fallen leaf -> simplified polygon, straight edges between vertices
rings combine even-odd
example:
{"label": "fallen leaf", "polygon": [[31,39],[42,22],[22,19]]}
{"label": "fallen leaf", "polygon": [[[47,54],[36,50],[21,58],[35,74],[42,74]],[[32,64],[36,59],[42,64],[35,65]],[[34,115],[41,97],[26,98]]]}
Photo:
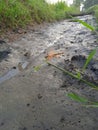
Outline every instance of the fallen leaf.
{"label": "fallen leaf", "polygon": [[47,56],[45,58],[48,60],[50,60],[55,57],[57,58],[61,56],[61,55],[65,53],[62,52],[61,52],[52,51],[48,52]]}

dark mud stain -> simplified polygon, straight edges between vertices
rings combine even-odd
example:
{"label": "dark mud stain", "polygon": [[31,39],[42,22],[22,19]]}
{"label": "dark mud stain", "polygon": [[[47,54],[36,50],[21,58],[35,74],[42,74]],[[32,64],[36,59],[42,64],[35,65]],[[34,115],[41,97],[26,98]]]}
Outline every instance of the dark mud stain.
{"label": "dark mud stain", "polygon": [[[65,61],[64,68],[70,72],[73,72],[71,73],[76,74],[79,70],[79,72],[82,72],[82,70],[85,63],[87,59],[87,57],[83,55],[76,55],[72,57],[71,60],[72,61],[66,60]],[[81,74],[83,79],[84,79],[96,85],[97,87],[98,85],[98,61],[95,61],[93,58],[88,65],[83,75],[82,73]],[[61,88],[66,88],[67,86],[71,86],[75,84],[81,85],[81,81],[78,81],[78,80],[74,78],[69,76],[68,74],[65,79],[63,84],[62,84]]]}
{"label": "dark mud stain", "polygon": [[63,115],[60,120],[60,124],[61,123],[65,122],[65,117]]}
{"label": "dark mud stain", "polygon": [[27,103],[26,106],[29,107],[30,105],[30,103]]}
{"label": "dark mud stain", "polygon": [[11,51],[9,50],[4,50],[6,51],[1,51],[0,54],[0,61],[1,61],[6,58],[9,56],[7,55],[11,53]]}
{"label": "dark mud stain", "polygon": [[7,58],[9,53],[11,53],[11,51],[8,44],[3,40],[0,40],[0,61],[4,60],[3,59]]}
{"label": "dark mud stain", "polygon": [[4,126],[4,122],[1,122],[0,127]]}
{"label": "dark mud stain", "polygon": [[37,95],[38,99],[41,99],[43,96],[40,94]]}
{"label": "dark mud stain", "polygon": [[0,40],[0,44],[2,44],[7,43],[3,40]]}

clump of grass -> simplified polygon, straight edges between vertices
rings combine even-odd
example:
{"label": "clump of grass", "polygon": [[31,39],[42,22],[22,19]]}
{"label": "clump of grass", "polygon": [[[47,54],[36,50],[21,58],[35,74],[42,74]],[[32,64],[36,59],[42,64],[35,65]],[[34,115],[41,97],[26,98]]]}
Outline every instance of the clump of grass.
{"label": "clump of grass", "polygon": [[50,5],[43,0],[26,0],[25,5],[30,9],[30,13],[32,17],[32,19],[38,23],[40,23],[44,21],[50,21],[54,20],[54,11],[55,10],[51,9]]}
{"label": "clump of grass", "polygon": [[15,0],[13,1],[14,0],[9,0],[7,4],[4,0],[1,0],[0,3],[0,25],[4,27],[13,27],[22,26],[29,22],[31,18],[30,13],[29,15],[29,11],[26,6],[25,6],[20,2]]}
{"label": "clump of grass", "polygon": [[63,19],[66,17],[66,13],[65,13],[67,9],[68,11],[68,6],[64,3],[66,2],[59,2],[53,5],[53,9],[55,13],[55,18],[56,20]]}

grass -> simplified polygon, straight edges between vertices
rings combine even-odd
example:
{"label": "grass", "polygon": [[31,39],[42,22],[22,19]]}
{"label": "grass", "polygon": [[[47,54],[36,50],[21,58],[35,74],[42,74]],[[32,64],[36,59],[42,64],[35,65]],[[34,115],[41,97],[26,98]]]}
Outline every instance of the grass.
{"label": "grass", "polygon": [[75,13],[77,12],[76,8],[72,7],[68,7],[64,2],[59,2],[55,4],[49,4],[47,3],[43,0],[20,0],[9,0],[6,2],[5,0],[1,0],[0,3],[0,22],[1,28],[11,28],[25,26],[25,25],[30,23],[31,22],[35,22],[40,23],[45,22],[43,21],[49,22],[57,20],[62,20],[60,19],[68,18],[68,13],[74,12]]}
{"label": "grass", "polygon": [[8,28],[8,27],[12,27],[16,26],[15,27],[19,26],[23,25],[22,26],[29,22],[31,20],[31,16],[30,16],[28,8],[22,4],[18,1],[9,0],[9,2],[7,3],[3,0],[1,1],[0,2],[0,23],[1,27]]}

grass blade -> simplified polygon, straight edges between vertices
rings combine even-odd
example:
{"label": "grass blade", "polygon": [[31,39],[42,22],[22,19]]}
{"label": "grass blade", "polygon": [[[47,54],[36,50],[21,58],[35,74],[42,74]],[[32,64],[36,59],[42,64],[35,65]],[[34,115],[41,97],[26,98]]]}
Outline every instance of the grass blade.
{"label": "grass blade", "polygon": [[81,78],[78,78],[77,75],[74,74],[62,68],[57,66],[52,63],[50,63],[50,62],[46,60],[46,62],[50,65],[51,65],[64,73],[68,75],[81,81],[93,88],[97,90],[98,90],[98,86],[97,86],[92,83],[90,83],[90,82],[85,80]]}
{"label": "grass blade", "polygon": [[89,100],[85,98],[78,95],[74,93],[68,93],[68,95],[67,96],[76,101],[83,103],[87,103],[88,101]]}
{"label": "grass blade", "polygon": [[98,108],[98,105],[86,105],[84,106],[88,108],[89,107]]}
{"label": "grass blade", "polygon": [[35,66],[34,69],[35,72],[39,71],[41,67],[41,65],[37,65],[39,66]]}
{"label": "grass blade", "polygon": [[91,30],[91,31],[95,31],[94,27],[83,21],[78,19],[75,19],[75,21],[80,23],[86,27],[87,28]]}
{"label": "grass blade", "polygon": [[77,74],[77,77],[80,81],[81,77],[81,73],[79,71]]}
{"label": "grass blade", "polygon": [[93,57],[96,53],[96,49],[94,49],[89,55],[83,67],[83,71],[85,71],[86,68],[89,63]]}

